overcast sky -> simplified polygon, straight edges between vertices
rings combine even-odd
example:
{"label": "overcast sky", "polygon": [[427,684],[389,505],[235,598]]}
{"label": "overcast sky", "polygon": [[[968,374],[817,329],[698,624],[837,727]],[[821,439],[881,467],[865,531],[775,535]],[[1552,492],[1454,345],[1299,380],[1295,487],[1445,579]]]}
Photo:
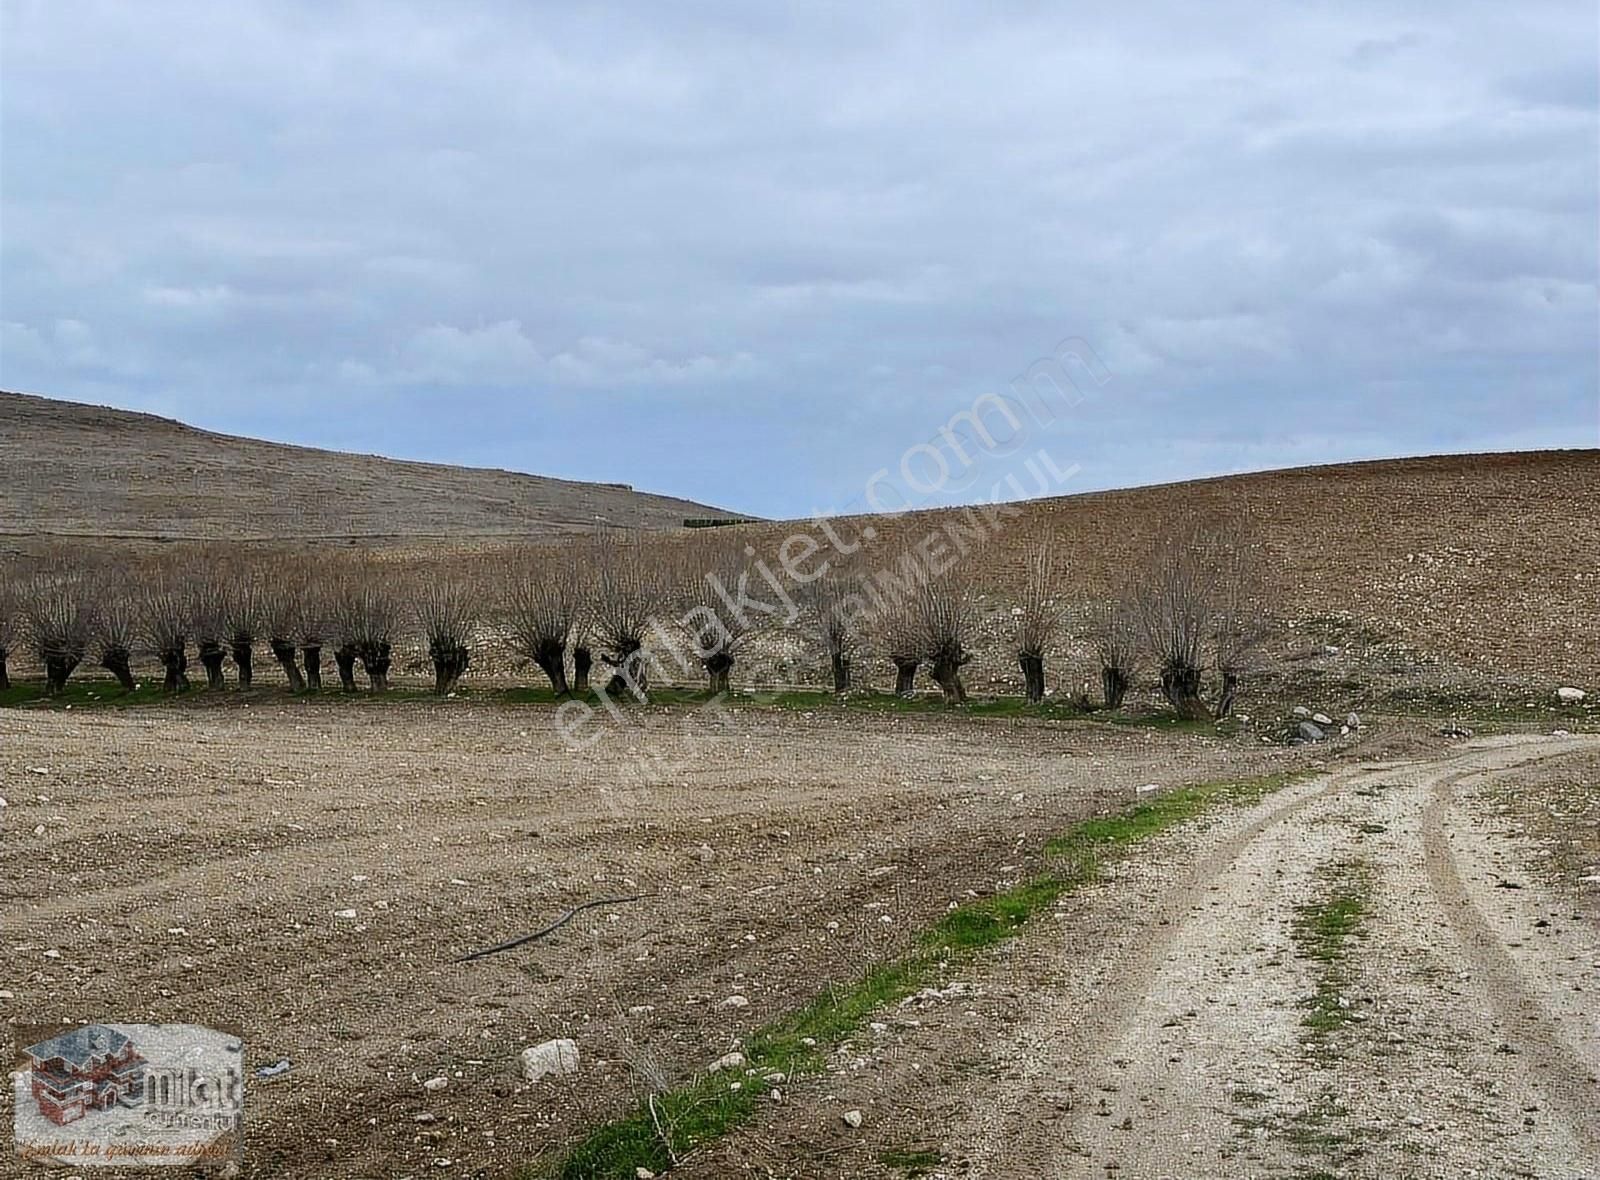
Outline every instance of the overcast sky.
{"label": "overcast sky", "polygon": [[1036,439],[1081,489],[1321,461],[1425,452],[1596,445],[1600,419],[1597,367],[1597,15],[1593,2],[1260,4],[795,5],[788,16],[747,2],[658,5],[4,2],[0,387],[154,411],[215,429],[338,448],[630,483],[766,515],[797,515],[858,500],[864,482],[985,392],[999,392],[1068,338],[1104,365],[1082,404]]}

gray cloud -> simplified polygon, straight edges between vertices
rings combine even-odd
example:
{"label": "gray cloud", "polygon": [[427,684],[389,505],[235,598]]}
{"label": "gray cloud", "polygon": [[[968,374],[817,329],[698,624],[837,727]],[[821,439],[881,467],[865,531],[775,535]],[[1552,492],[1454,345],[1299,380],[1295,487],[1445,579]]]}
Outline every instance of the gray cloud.
{"label": "gray cloud", "polygon": [[1317,9],[1152,4],[1101,16],[1030,5],[816,7],[781,15],[741,5],[607,5],[567,11],[524,5],[8,5],[4,10],[0,385],[172,412],[203,424],[304,441],[616,480],[779,514],[839,502],[982,391],[1001,388],[1066,336],[1090,342],[1113,379],[1046,442],[1088,487],[1298,461],[1500,445],[1596,442],[1596,14],[1571,4],[1435,6],[1396,1]]}

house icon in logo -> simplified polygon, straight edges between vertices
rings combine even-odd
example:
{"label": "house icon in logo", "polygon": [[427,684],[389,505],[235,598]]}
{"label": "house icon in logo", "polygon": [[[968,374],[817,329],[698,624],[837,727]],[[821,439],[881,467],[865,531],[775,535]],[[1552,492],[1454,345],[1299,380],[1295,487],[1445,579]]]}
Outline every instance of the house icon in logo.
{"label": "house icon in logo", "polygon": [[32,1093],[40,1113],[59,1126],[74,1122],[92,1111],[107,1110],[117,1105],[136,1106],[144,1101],[147,1062],[129,1037],[107,1026],[95,1024],[73,1029],[23,1050],[31,1061]]}

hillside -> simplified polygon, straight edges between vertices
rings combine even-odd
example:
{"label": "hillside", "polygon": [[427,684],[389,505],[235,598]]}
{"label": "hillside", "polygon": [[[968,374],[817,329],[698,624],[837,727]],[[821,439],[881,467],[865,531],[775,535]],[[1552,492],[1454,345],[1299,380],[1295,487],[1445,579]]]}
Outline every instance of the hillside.
{"label": "hillside", "polygon": [[681,526],[685,518],[727,516],[721,509],[614,485],[346,454],[211,433],[154,416],[0,391],[0,537],[89,536],[134,539],[277,539],[499,536],[560,533],[606,526],[661,528]]}
{"label": "hillside", "polygon": [[[1411,458],[1291,469],[1032,501],[1021,505],[972,556],[1002,595],[1021,582],[1020,557],[1033,537],[1053,537],[1076,597],[1114,593],[1170,522],[1247,518],[1279,617],[1316,644],[1368,650],[1397,669],[1432,659],[1536,682],[1600,679],[1600,449]],[[957,513],[941,510],[870,521],[879,534],[874,551],[884,556],[958,520]],[[782,526],[760,525],[768,550],[776,549]],[[869,523],[863,520],[840,526],[847,538]]]}

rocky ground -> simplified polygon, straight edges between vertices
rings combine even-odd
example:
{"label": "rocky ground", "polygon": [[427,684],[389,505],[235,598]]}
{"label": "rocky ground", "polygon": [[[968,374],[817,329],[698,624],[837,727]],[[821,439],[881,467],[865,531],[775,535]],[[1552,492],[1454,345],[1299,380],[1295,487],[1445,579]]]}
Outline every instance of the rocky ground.
{"label": "rocky ground", "polygon": [[[1297,766],[1351,744],[1294,749],[1112,726],[859,713],[738,710],[721,722],[685,709],[636,710],[590,749],[570,753],[554,733],[552,710],[451,703],[303,701],[264,696],[114,710],[0,711],[0,899],[7,908],[0,973],[0,1033],[12,1053],[11,1026],[61,1021],[190,1022],[241,1034],[250,1071],[289,1061],[286,1072],[249,1079],[245,1175],[283,1177],[505,1176],[629,1106],[644,1087],[682,1080],[737,1046],[748,1032],[895,951],[950,904],[1025,876],[1045,841],[1086,814],[1131,804],[1140,785],[1196,782]],[[576,1076],[530,1085],[519,1068],[524,1047],[570,1036],[582,1055]],[[586,911],[549,938],[470,964],[455,957],[543,927],[577,904],[641,895]]]}

